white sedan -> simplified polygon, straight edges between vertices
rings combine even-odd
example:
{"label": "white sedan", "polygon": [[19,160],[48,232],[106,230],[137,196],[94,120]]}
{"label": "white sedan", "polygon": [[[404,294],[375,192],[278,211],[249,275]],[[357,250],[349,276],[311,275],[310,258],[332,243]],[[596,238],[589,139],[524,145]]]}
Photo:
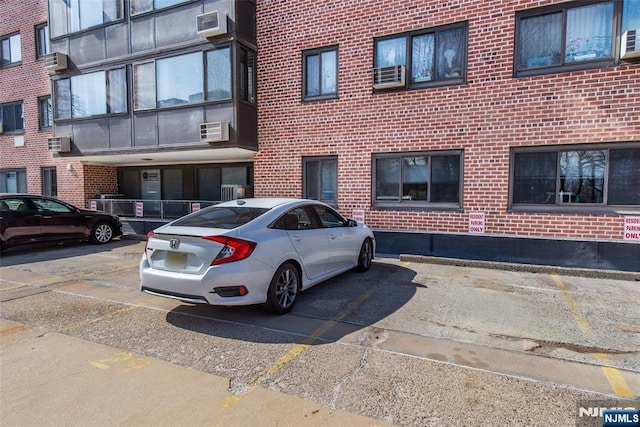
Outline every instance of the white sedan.
{"label": "white sedan", "polygon": [[346,219],[328,205],[313,200],[258,198],[236,200],[219,204],[188,215],[162,226],[148,234],[146,248],[140,263],[141,290],[150,294],[177,299],[185,302],[227,306],[261,304],[267,311],[277,314],[286,314],[294,306],[298,292],[351,269],[366,271],[370,268],[375,251],[374,235],[367,226],[350,219]]}

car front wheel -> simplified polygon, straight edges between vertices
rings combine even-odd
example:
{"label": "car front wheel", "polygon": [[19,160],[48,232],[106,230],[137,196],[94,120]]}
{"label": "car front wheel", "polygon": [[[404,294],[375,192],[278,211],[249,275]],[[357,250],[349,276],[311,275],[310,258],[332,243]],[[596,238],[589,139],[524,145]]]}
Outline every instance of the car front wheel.
{"label": "car front wheel", "polygon": [[281,315],[289,312],[295,304],[300,282],[300,275],[296,267],[290,263],[285,263],[279,267],[271,281],[270,285],[267,292],[267,300],[263,307],[268,312]]}
{"label": "car front wheel", "polygon": [[109,224],[105,222],[100,222],[94,227],[91,233],[91,242],[98,244],[104,244],[109,242],[113,239],[114,233],[114,228]]}
{"label": "car front wheel", "polygon": [[358,258],[357,268],[356,266],[357,271],[363,272],[368,271],[371,265],[373,256],[373,245],[371,240],[368,237],[362,244]]}

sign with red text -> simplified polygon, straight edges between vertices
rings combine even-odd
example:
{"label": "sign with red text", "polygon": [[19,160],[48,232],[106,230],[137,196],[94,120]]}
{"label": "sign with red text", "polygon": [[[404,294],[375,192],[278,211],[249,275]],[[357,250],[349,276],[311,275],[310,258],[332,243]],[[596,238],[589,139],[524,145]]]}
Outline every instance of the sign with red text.
{"label": "sign with red text", "polygon": [[144,206],[143,202],[136,202],[135,205],[135,216],[138,217],[143,217],[143,206]]}
{"label": "sign with red text", "polygon": [[191,211],[194,212],[196,212],[200,210],[201,208],[201,204],[199,203],[192,203],[191,207]]}
{"label": "sign with red text", "polygon": [[97,202],[95,200],[91,200],[90,203],[89,208],[92,210],[97,210]]}
{"label": "sign with red text", "polygon": [[352,217],[354,220],[360,223],[364,223],[365,219],[365,211],[363,210],[353,210]]}
{"label": "sign with red text", "polygon": [[634,217],[626,216],[624,222],[624,240],[628,240],[640,242],[640,216],[632,216]]}
{"label": "sign with red text", "polygon": [[470,212],[469,217],[469,233],[480,234],[485,232],[485,212]]}

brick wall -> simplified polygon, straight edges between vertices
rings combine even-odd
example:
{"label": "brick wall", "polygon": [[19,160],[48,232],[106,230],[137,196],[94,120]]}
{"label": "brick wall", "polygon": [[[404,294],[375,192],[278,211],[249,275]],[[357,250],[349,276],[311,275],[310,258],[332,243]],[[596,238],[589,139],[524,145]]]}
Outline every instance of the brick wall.
{"label": "brick wall", "polygon": [[[42,167],[56,167],[58,182],[58,195],[61,199],[80,205],[84,205],[84,196],[82,192],[82,165],[78,161],[55,157],[48,151],[47,140],[52,134],[50,129],[39,130],[38,97],[51,94],[50,81],[48,72],[44,67],[43,61],[36,58],[36,35],[35,26],[47,22],[46,1],[1,0],[0,5],[0,37],[19,31],[21,38],[21,48],[22,60],[20,64],[0,68],[0,103],[23,101],[24,125],[24,146],[16,147],[14,142],[15,134],[0,134],[0,169],[17,168],[26,168],[27,176],[27,189],[29,193],[40,194],[42,190]],[[67,170],[67,164],[71,164],[71,170]]]}
{"label": "brick wall", "polygon": [[[438,232],[467,233],[470,211],[485,211],[487,234],[496,235],[591,239],[622,239],[623,215],[609,214],[508,212],[509,155],[511,147],[547,145],[640,141],[640,64],[522,78],[513,78],[515,11],[555,3],[551,1],[375,1],[357,0],[293,2],[258,0],[257,20],[259,56],[258,71],[259,152],[255,164],[255,196],[302,196],[302,156],[338,155],[338,209],[348,216],[355,209],[364,209],[367,223],[373,228],[391,230],[425,230]],[[456,23],[469,21],[467,84],[461,85],[374,95],[371,85],[374,37]],[[410,211],[371,209],[371,154],[379,152],[464,149],[464,177],[463,212],[426,210]],[[302,50],[339,45],[339,100],[301,103]]]}

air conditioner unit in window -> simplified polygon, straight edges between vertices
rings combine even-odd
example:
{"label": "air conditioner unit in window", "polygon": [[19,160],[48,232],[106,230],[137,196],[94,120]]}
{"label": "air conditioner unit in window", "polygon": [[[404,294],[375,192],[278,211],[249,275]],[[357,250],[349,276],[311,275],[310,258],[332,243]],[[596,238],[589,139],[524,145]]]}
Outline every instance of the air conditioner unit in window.
{"label": "air conditioner unit in window", "polygon": [[405,87],[405,81],[406,69],[404,65],[391,66],[374,68],[373,85],[374,89],[382,89],[400,87]]}
{"label": "air conditioner unit in window", "polygon": [[640,58],[640,29],[632,29],[624,32],[621,41],[621,59]]}
{"label": "air conditioner unit in window", "polygon": [[217,10],[196,16],[197,34],[205,38],[227,33],[227,15],[220,13]]}
{"label": "air conditioner unit in window", "polygon": [[222,121],[218,122],[200,123],[200,138],[201,142],[216,142],[229,141],[229,122]]}
{"label": "air conditioner unit in window", "polygon": [[56,153],[65,153],[70,152],[71,146],[70,142],[70,137],[52,137],[47,139],[49,151]]}
{"label": "air conditioner unit in window", "polygon": [[52,71],[56,71],[63,70],[67,69],[67,55],[61,52],[52,52],[45,55],[44,60],[45,68]]}

